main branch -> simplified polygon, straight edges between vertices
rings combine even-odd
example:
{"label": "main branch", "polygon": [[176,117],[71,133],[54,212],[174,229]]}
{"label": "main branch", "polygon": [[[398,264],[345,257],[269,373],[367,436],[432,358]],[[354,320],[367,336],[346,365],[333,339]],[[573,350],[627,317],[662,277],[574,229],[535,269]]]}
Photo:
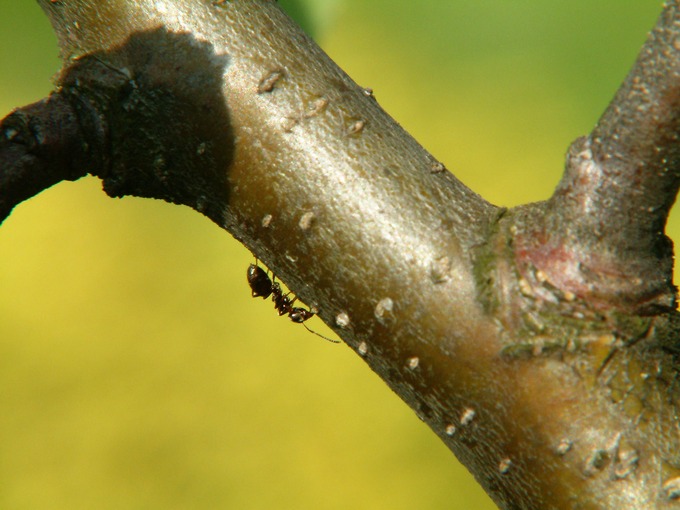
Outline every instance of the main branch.
{"label": "main branch", "polygon": [[[677,2],[670,3],[637,66],[593,134],[571,150],[566,175],[552,200],[508,211],[494,207],[465,187],[385,113],[373,96],[345,75],[272,1],[182,0],[40,1],[59,37],[64,63],[53,104],[64,106],[67,145],[84,130],[74,161],[55,160],[54,173],[73,179],[85,171],[101,177],[107,194],[153,197],[191,206],[233,234],[324,319],[444,441],[502,508],[656,508],[680,500],[680,430],[678,424],[677,333],[670,245],[661,231],[677,189]],[[7,209],[56,180],[52,177],[35,186],[12,187],[0,178],[0,202]],[[19,181],[30,181],[31,162],[20,170]],[[37,138],[29,153],[39,154],[41,139]],[[35,166],[36,176],[44,174],[44,160]]]}

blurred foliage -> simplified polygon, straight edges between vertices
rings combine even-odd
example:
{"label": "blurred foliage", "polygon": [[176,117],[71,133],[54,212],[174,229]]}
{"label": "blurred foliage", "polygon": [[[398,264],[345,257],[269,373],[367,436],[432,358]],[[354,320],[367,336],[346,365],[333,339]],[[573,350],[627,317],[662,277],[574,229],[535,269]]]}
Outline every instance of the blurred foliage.
{"label": "blurred foliage", "polygon": [[312,37],[317,38],[326,31],[333,22],[336,17],[337,12],[344,0],[279,0],[279,5]]}
{"label": "blurred foliage", "polygon": [[[188,209],[143,199],[110,200],[101,192],[98,180],[62,183],[18,208],[0,228],[0,491],[1,509],[178,509],[182,508],[371,509],[490,509],[492,504],[436,437],[348,349],[325,342],[275,314],[270,303],[250,299],[244,273],[253,256],[206,219]],[[565,150],[572,139],[590,130],[625,75],[661,7],[657,3],[614,0],[561,2],[540,0],[422,1],[393,0],[283,1],[337,62],[362,85],[374,88],[379,103],[470,187],[497,204],[510,205],[547,198],[560,177]],[[50,77],[58,68],[56,43],[47,21],[35,3],[0,0],[0,114],[44,96],[50,91]],[[678,238],[676,215],[672,216],[671,234]],[[309,325],[328,335],[316,318]]]}
{"label": "blurred foliage", "polygon": [[318,35],[315,30],[308,7],[303,0],[280,0],[279,4],[287,13],[291,17],[310,35],[315,38]]}

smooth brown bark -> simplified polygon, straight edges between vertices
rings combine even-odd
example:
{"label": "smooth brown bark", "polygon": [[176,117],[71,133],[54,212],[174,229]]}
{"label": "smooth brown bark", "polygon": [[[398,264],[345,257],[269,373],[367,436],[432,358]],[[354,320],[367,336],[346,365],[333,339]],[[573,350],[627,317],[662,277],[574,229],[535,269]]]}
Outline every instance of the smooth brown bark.
{"label": "smooth brown bark", "polygon": [[[507,211],[491,205],[461,184],[386,114],[370,93],[355,84],[271,2],[186,0],[167,4],[143,0],[41,2],[58,34],[65,63],[53,103],[76,113],[65,121],[69,135],[55,145],[72,143],[82,125],[91,141],[74,159],[54,167],[99,175],[110,196],[139,195],[189,205],[232,233],[323,318],[447,444],[502,508],[665,508],[680,501],[680,430],[678,422],[677,335],[671,247],[662,230],[677,189],[677,69],[678,3],[669,2],[636,67],[590,137],[576,143],[569,156],[565,176],[552,200]],[[32,193],[0,188],[5,209]]]}

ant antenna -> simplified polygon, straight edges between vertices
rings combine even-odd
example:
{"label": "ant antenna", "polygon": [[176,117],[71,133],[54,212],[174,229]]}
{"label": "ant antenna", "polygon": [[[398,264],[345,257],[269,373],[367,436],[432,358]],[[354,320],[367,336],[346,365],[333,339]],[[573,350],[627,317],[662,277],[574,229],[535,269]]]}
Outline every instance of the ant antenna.
{"label": "ant antenna", "polygon": [[309,328],[306,324],[302,323],[302,324],[309,332],[314,334],[319,337],[332,343],[341,343],[340,340],[337,340],[329,338]]}

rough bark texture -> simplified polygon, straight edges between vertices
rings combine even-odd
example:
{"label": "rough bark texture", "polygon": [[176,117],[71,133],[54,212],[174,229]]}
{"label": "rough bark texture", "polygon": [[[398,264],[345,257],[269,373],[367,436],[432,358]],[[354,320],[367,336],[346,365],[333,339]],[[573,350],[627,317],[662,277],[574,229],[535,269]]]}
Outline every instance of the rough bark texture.
{"label": "rough bark texture", "polygon": [[[491,205],[462,185],[392,120],[369,93],[355,84],[270,1],[40,1],[59,36],[64,64],[58,89],[47,103],[26,109],[5,120],[0,148],[0,204],[5,212],[41,187],[88,172],[101,177],[110,196],[138,195],[189,205],[232,233],[322,317],[448,445],[502,508],[664,508],[680,505],[680,431],[678,419],[677,332],[671,246],[662,229],[678,188],[677,101],[680,14],[677,2],[670,2],[629,77],[594,132],[571,148],[563,181],[551,200],[507,211]],[[16,144],[31,136],[33,121],[14,122],[35,115],[50,133],[56,115],[65,134]],[[17,151],[35,163],[36,180],[28,165],[14,172]],[[41,155],[64,152],[61,146],[76,147],[71,161]]]}

